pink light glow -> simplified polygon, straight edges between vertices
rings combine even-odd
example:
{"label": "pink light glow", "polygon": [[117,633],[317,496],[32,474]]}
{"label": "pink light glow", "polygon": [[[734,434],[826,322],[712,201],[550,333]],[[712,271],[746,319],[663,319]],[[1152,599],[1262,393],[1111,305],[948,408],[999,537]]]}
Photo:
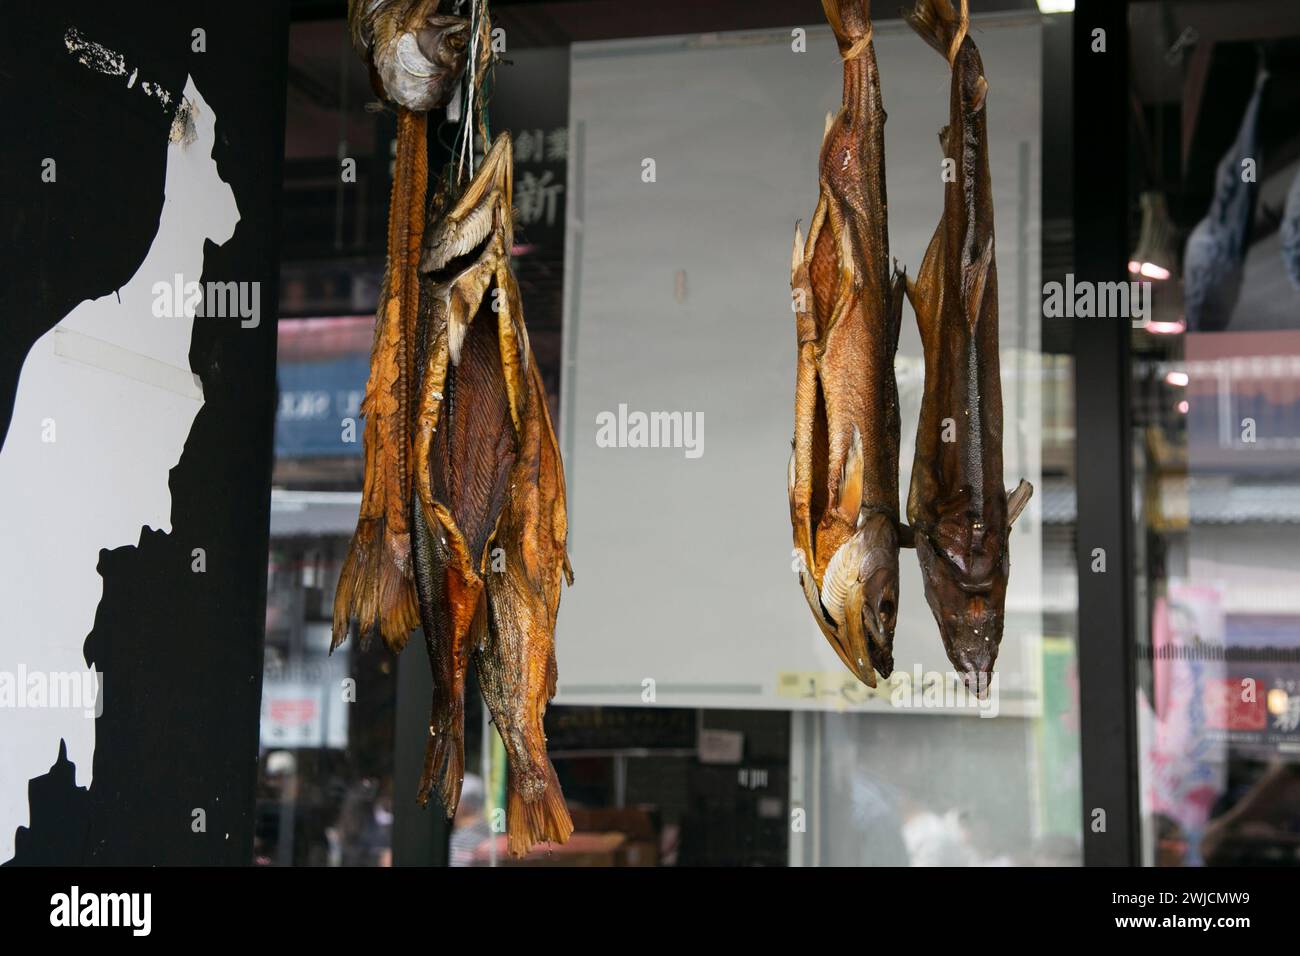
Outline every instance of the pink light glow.
{"label": "pink light glow", "polygon": [[1165,280],[1169,278],[1171,274],[1169,270],[1154,263],[1148,262],[1143,262],[1140,266],[1139,272],[1144,277],[1157,280]]}
{"label": "pink light glow", "polygon": [[1186,387],[1189,383],[1189,377],[1188,373],[1181,371],[1169,371],[1165,377],[1165,381],[1169,384],[1176,387]]}
{"label": "pink light glow", "polygon": [[1177,410],[1182,414],[1187,414],[1189,410],[1189,402],[1186,400],[1181,400],[1177,406]]}
{"label": "pink light glow", "polygon": [[1166,321],[1149,321],[1143,328],[1148,332],[1152,334],[1180,334],[1186,331],[1186,321],[1181,319],[1172,322]]}

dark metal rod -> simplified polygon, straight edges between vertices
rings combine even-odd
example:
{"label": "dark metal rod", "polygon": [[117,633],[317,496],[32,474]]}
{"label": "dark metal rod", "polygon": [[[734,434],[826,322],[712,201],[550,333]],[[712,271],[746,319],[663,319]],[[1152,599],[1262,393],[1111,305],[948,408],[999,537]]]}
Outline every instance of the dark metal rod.
{"label": "dark metal rod", "polygon": [[[1138,778],[1133,644],[1132,485],[1129,344],[1132,324],[1126,317],[1076,319],[1075,341],[1078,631],[1084,865],[1133,865],[1139,863]],[[1075,161],[1074,196],[1076,281],[1110,282],[1127,280],[1127,4],[1096,0],[1080,0],[1073,17],[1073,77]],[[1104,30],[1105,52],[1094,51],[1099,30]]]}

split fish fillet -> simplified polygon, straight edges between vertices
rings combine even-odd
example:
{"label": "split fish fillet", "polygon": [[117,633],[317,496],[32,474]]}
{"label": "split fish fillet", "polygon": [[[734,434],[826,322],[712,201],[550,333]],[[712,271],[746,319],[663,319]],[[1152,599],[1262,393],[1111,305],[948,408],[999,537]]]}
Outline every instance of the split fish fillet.
{"label": "split fish fillet", "polygon": [[424,803],[436,789],[449,817],[458,805],[464,770],[464,693],[467,666],[474,659],[482,692],[506,746],[508,769],[507,827],[510,851],[520,856],[538,841],[566,841],[573,827],[546,751],[541,717],[555,692],[554,632],[561,577],[572,579],[565,550],[567,534],[563,473],[539,372],[528,343],[518,288],[508,260],[513,240],[511,140],[502,132],[465,192],[428,232],[420,268],[427,307],[421,331],[420,387],[413,428],[415,472],[414,549],[421,613],[434,682],[429,744],[419,796]]}

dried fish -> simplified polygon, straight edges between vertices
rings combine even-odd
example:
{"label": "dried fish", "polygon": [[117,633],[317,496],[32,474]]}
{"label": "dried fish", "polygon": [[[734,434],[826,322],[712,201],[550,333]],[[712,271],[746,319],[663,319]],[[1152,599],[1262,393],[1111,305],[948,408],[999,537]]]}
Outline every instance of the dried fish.
{"label": "dried fish", "polygon": [[1285,203],[1280,228],[1280,239],[1284,268],[1293,286],[1300,292],[1300,171],[1292,181]]}
{"label": "dried fish", "polygon": [[[342,643],[350,632],[357,632],[364,645],[377,629],[390,650],[400,651],[418,620],[417,598],[410,559],[409,514],[411,487],[410,411],[413,396],[415,327],[419,310],[419,291],[416,271],[425,224],[427,181],[427,116],[402,106],[398,108],[397,156],[389,213],[386,272],[380,295],[370,374],[363,403],[365,464],[362,504],[357,528],[345,559],[335,597],[332,648]],[[359,4],[353,4],[352,11],[355,17]]]}
{"label": "dried fish", "polygon": [[867,0],[823,0],[824,11],[836,37],[844,68],[843,104],[837,116],[828,115],[820,159],[820,195],[806,244],[796,227],[792,264],[792,284],[798,346],[794,445],[788,479],[794,542],[801,564],[800,581],[815,620],[847,668],[869,687],[876,684],[876,671],[888,678],[893,668],[893,639],[898,603],[899,496],[898,489],[899,414],[894,365],[902,309],[904,277],[889,266],[883,132],[885,120]]}
{"label": "dried fish", "polygon": [[[543,718],[547,705],[556,693],[557,671],[554,636],[562,578],[572,585],[573,575],[566,554],[567,522],[563,468],[547,408],[545,392],[535,363],[529,360],[525,376],[527,388],[520,449],[511,474],[512,494],[493,541],[501,550],[504,567],[490,575],[488,590],[488,639],[474,657],[481,690],[507,752],[507,826],[509,851],[520,856],[540,841],[565,842],[574,829],[556,774],[547,754]],[[507,297],[512,315],[518,315],[518,293],[512,279]]]}
{"label": "dried fish", "polygon": [[[423,804],[436,787],[448,812],[455,812],[463,776],[464,684],[471,651],[483,638],[487,546],[505,502],[509,472],[514,456],[513,423],[498,342],[498,315],[484,299],[508,259],[510,154],[508,138],[500,140],[460,199],[430,228],[420,266],[427,312],[420,334],[424,347],[420,370],[420,391],[413,424],[415,557],[423,627],[434,679],[434,698],[426,765],[419,796]],[[491,230],[464,248],[465,259],[442,255],[440,250],[460,247],[467,225],[480,222],[485,211]]]}
{"label": "dried fish", "polygon": [[437,790],[449,816],[458,803],[464,767],[463,738],[465,674],[473,654],[482,691],[507,747],[508,770],[507,824],[511,851],[520,855],[538,840],[565,841],[573,829],[545,749],[541,718],[555,690],[554,632],[561,575],[571,578],[565,548],[567,529],[562,468],[539,373],[529,347],[517,283],[508,265],[512,241],[512,149],[509,135],[502,132],[465,192],[428,233],[420,266],[429,307],[423,327],[420,396],[414,420],[416,568],[427,647],[434,674],[434,697],[421,801]]}
{"label": "dried fish", "polygon": [[923,576],[926,598],[937,621],[948,657],[974,693],[985,697],[1002,636],[1011,526],[1028,501],[1033,489],[1025,480],[1008,496],[1003,487],[1002,420],[993,201],[990,182],[986,123],[988,87],[978,49],[968,34],[967,0],[963,0],[959,17],[948,0],[920,0],[906,21],[948,61],[951,69],[950,124],[939,134],[945,157],[954,161],[956,176],[945,185],[944,210],[915,280],[906,286],[919,325],[925,357],[925,381],[907,511]]}
{"label": "dried fish", "polygon": [[1242,162],[1258,160],[1258,127],[1260,107],[1269,75],[1261,64],[1253,91],[1234,141],[1217,165],[1213,198],[1205,216],[1193,229],[1185,246],[1183,286],[1188,331],[1217,331],[1228,328],[1241,291],[1246,250],[1253,220],[1258,188],[1255,175],[1247,176]]}

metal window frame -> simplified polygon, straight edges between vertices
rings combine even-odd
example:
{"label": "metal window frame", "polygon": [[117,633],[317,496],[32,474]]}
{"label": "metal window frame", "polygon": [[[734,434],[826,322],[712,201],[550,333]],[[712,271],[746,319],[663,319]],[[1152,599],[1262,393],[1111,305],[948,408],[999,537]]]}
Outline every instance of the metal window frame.
{"label": "metal window frame", "polygon": [[[1126,320],[1096,319],[1076,322],[1073,335],[1075,370],[1078,603],[1077,637],[1084,857],[1086,866],[1139,865],[1141,844],[1135,663],[1133,653],[1134,593],[1129,324]],[[1099,282],[1126,279],[1128,136],[1128,0],[1079,0],[1073,20],[1074,196],[1074,267],[1077,280]],[[1105,30],[1105,52],[1092,53],[1093,34]],[[1098,548],[1104,555],[1104,571],[1093,572]]]}

